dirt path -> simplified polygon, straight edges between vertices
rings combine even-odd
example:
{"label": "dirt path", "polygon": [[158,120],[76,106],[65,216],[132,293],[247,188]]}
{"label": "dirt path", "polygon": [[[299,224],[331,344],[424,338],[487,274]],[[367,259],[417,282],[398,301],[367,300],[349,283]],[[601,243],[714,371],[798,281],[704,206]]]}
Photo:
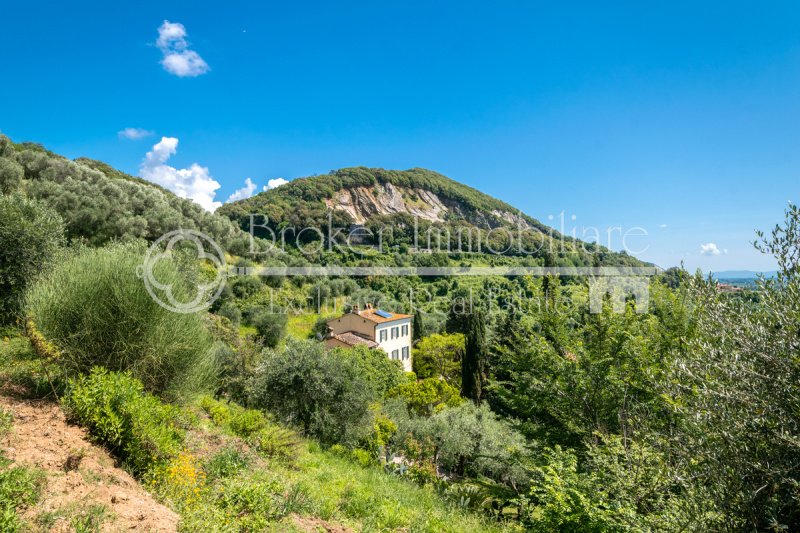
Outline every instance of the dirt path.
{"label": "dirt path", "polygon": [[159,503],[149,494],[126,472],[115,466],[114,459],[103,449],[89,442],[84,429],[67,423],[61,409],[53,402],[19,400],[0,396],[0,406],[13,412],[13,430],[0,440],[0,444],[8,458],[18,463],[43,469],[47,476],[41,499],[35,508],[28,509],[24,518],[44,531],[72,531],[76,520],[90,521],[95,516],[103,516],[101,531],[175,531],[179,518],[175,513]]}

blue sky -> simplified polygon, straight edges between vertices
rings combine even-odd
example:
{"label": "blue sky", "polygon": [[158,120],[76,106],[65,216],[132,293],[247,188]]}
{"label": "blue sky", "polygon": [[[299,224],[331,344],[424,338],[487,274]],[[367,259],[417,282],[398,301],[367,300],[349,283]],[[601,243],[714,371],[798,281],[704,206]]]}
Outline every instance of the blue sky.
{"label": "blue sky", "polygon": [[[0,73],[0,130],[17,141],[34,140],[63,155],[95,157],[133,174],[159,175],[218,181],[213,201],[223,202],[250,178],[260,189],[271,179],[305,176],[352,165],[433,169],[506,201],[545,222],[556,225],[564,212],[567,231],[592,227],[644,228],[649,236],[629,239],[630,250],[648,249],[638,256],[666,267],[684,260],[691,269],[771,269],[774,264],[751,249],[754,228],[768,229],[780,220],[788,200],[799,201],[800,165],[800,5],[791,2],[617,3],[611,5],[516,2],[196,2],[66,3],[47,5],[4,4],[0,35],[3,58]],[[139,128],[153,134],[132,140],[117,134],[125,128]],[[157,43],[165,19],[177,25]],[[178,141],[152,149],[164,136]],[[621,248],[618,231],[611,247]]]}

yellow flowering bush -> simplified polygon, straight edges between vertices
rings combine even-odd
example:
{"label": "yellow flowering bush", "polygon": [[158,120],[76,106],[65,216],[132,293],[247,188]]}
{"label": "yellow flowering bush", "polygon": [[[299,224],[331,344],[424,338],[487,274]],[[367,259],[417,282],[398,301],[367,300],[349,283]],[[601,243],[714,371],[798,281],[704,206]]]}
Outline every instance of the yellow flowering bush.
{"label": "yellow flowering bush", "polygon": [[197,506],[202,501],[203,493],[206,489],[206,474],[202,468],[198,459],[191,452],[183,451],[155,474],[150,485],[156,485],[161,496],[180,508],[191,508]]}

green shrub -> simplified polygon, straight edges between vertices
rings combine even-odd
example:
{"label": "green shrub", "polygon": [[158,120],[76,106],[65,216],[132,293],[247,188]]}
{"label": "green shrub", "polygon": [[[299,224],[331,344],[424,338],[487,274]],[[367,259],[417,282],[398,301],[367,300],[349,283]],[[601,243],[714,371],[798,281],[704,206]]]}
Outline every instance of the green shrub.
{"label": "green shrub", "polygon": [[[137,276],[137,269],[143,262],[144,246],[136,244],[116,244],[103,249],[84,250],[64,260],[34,284],[27,295],[27,310],[44,336],[62,350],[61,363],[72,372],[86,372],[94,366],[102,366],[113,371],[129,371],[151,391],[167,393],[172,396],[209,390],[215,376],[211,340],[200,315],[176,313],[162,307],[149,294],[142,279]],[[184,277],[171,260],[161,260],[156,265],[155,274],[161,283],[173,286],[176,299],[188,301]]]}
{"label": "green shrub", "polygon": [[39,202],[27,199],[20,195],[0,196],[0,324],[13,322],[21,307],[26,287],[41,271],[63,242],[64,236],[63,224],[57,213]]}
{"label": "green shrub", "polygon": [[241,322],[242,314],[238,307],[234,303],[230,302],[226,302],[221,306],[217,312],[218,315],[228,318],[233,326],[233,327],[238,328]]}
{"label": "green shrub", "polygon": [[373,465],[377,464],[375,459],[368,451],[358,448],[351,450],[350,455],[353,461],[365,468]]}
{"label": "green shrub", "polygon": [[458,406],[446,408],[428,418],[416,417],[398,421],[398,435],[403,437],[401,444],[407,456],[426,460],[435,459],[437,465],[460,476],[484,476],[492,480],[518,489],[526,487],[531,479],[526,465],[530,455],[525,438],[512,428],[509,422],[500,418],[485,405],[478,407],[471,402],[465,402]]}
{"label": "green shrub", "polygon": [[179,454],[184,444],[184,431],[181,427],[181,411],[176,407],[162,402],[157,398],[145,392],[143,384],[128,373],[109,372],[101,368],[95,368],[89,374],[72,381],[67,395],[63,399],[65,409],[71,417],[88,429],[95,440],[107,446],[130,466],[135,473],[140,474],[164,464]]}
{"label": "green shrub", "polygon": [[463,403],[459,389],[440,378],[427,378],[420,381],[400,385],[390,390],[386,396],[391,397],[402,397],[406,402],[409,408],[416,414],[422,416],[428,416],[447,407],[455,407]]}
{"label": "green shrub", "polygon": [[263,342],[265,346],[273,348],[277,346],[286,333],[288,318],[284,309],[272,310],[263,306],[256,306],[248,310],[248,323],[255,328],[257,332],[257,338]]}
{"label": "green shrub", "polygon": [[529,507],[523,509],[522,521],[528,530],[539,532],[566,531],[578,531],[599,532],[624,530],[624,524],[619,521],[618,512],[625,510],[604,502],[602,493],[598,491],[591,476],[579,472],[577,468],[577,459],[574,453],[556,448],[545,451],[543,458],[544,464],[534,470],[534,482],[531,490]]}
{"label": "green shrub", "polygon": [[247,438],[267,426],[267,421],[263,414],[256,410],[244,409],[236,411],[229,421],[229,426],[233,433],[244,438]]}
{"label": "green shrub", "polygon": [[289,429],[283,428],[269,420],[262,412],[256,410],[243,408],[233,403],[225,403],[215,400],[209,396],[204,396],[201,401],[200,406],[211,418],[214,423],[227,429],[235,435],[242,438],[262,455],[269,457],[292,459],[296,457],[299,451],[300,440],[297,434]]}
{"label": "green shrub", "polygon": [[247,441],[261,454],[268,457],[279,458],[290,460],[295,459],[299,452],[300,439],[295,432],[271,423],[268,427],[263,428],[251,436]]}
{"label": "green shrub", "polygon": [[239,451],[232,448],[226,448],[212,456],[203,463],[203,470],[207,473],[208,481],[212,482],[219,479],[233,476],[242,469],[246,468],[249,463],[248,458]]}
{"label": "green shrub", "polygon": [[347,457],[348,453],[348,449],[340,444],[334,444],[329,448],[329,452],[337,456],[342,457]]}
{"label": "green shrub", "polygon": [[344,443],[353,445],[372,430],[370,405],[378,396],[358,361],[352,357],[349,350],[327,350],[319,342],[288,339],[285,349],[278,351],[267,351],[250,384],[252,404],[273,413],[285,422],[298,427],[326,444]]}
{"label": "green shrub", "polygon": [[214,424],[221,426],[228,424],[231,416],[231,412],[226,403],[218,402],[209,396],[205,396],[201,398],[200,407],[209,415]]}

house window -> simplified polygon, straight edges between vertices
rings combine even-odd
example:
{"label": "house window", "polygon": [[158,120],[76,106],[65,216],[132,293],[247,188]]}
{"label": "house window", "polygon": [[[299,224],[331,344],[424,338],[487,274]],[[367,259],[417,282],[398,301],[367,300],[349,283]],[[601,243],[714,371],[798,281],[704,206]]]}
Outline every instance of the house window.
{"label": "house window", "polygon": [[402,359],[404,360],[408,360],[409,358],[409,348],[407,347],[403,347],[402,350]]}
{"label": "house window", "polygon": [[409,332],[409,327],[408,325],[404,325],[403,324],[401,332],[402,331],[401,335],[403,336],[407,336]]}
{"label": "house window", "polygon": [[379,342],[382,342],[387,340],[387,330],[385,329],[379,331]]}
{"label": "house window", "polygon": [[396,360],[398,359],[398,350],[396,349],[392,351],[391,355],[391,359]]}
{"label": "house window", "polygon": [[392,327],[391,330],[391,338],[394,339],[398,337],[399,335],[399,328],[397,327]]}

